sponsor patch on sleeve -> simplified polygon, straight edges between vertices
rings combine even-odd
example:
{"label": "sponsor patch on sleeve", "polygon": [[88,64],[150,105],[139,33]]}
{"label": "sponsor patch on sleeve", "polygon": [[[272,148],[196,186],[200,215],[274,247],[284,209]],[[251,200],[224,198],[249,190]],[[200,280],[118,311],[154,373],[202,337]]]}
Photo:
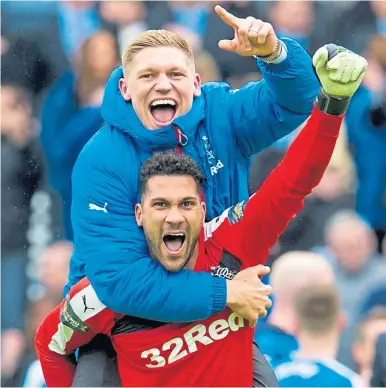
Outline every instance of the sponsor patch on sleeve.
{"label": "sponsor patch on sleeve", "polygon": [[234,224],[242,220],[244,216],[244,209],[246,205],[247,201],[243,201],[238,203],[229,209],[228,216],[229,222],[232,224]]}
{"label": "sponsor patch on sleeve", "polygon": [[60,314],[60,319],[63,324],[64,325],[78,332],[86,332],[89,330],[89,326],[78,317],[72,308],[70,302],[69,295],[67,295],[62,307]]}

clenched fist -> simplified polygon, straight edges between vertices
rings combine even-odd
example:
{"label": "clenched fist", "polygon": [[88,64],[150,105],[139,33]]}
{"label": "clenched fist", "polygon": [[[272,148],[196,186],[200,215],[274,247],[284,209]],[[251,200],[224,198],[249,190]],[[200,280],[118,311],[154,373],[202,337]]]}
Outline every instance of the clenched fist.
{"label": "clenched fist", "polygon": [[278,39],[273,29],[272,25],[261,20],[250,17],[243,19],[237,17],[230,13],[220,6],[218,4],[215,8],[216,13],[218,14],[223,21],[234,29],[234,38],[231,40],[221,40],[219,43],[219,47],[224,50],[233,52],[243,56],[262,56],[262,57],[271,55],[275,50]]}
{"label": "clenched fist", "polygon": [[348,98],[352,96],[360,86],[366,71],[368,64],[365,58],[348,50],[343,47],[337,46],[334,44],[328,44],[317,50],[313,57],[313,63],[324,90],[328,95],[343,98]]}

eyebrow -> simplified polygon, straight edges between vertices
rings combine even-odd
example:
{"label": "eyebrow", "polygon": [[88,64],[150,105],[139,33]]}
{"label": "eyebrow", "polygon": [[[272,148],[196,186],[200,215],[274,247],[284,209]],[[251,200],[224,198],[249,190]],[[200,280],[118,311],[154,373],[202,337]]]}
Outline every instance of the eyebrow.
{"label": "eyebrow", "polygon": [[149,67],[148,68],[142,69],[139,70],[139,73],[148,72],[154,72],[155,70]]}
{"label": "eyebrow", "polygon": [[193,200],[197,201],[198,199],[198,198],[194,196],[194,197],[192,196],[188,196],[190,197],[186,197],[181,200],[181,202],[189,200]]}
{"label": "eyebrow", "polygon": [[[151,72],[155,72],[158,71],[153,68],[149,67],[148,67],[147,68],[141,69],[138,71],[140,73]],[[169,70],[167,71],[174,71],[179,70],[177,71],[185,72],[185,70],[179,67],[175,66],[173,67]]]}
{"label": "eyebrow", "polygon": [[168,200],[162,197],[155,197],[157,198],[152,198],[151,201],[152,202],[160,201],[169,202]]}
{"label": "eyebrow", "polygon": [[[180,203],[186,201],[191,200],[189,201],[195,200],[193,201],[198,201],[198,198],[195,196],[187,196],[189,197],[185,197],[179,200]],[[171,201],[165,198],[161,197],[151,198],[151,202],[163,201],[164,202],[170,203]]]}

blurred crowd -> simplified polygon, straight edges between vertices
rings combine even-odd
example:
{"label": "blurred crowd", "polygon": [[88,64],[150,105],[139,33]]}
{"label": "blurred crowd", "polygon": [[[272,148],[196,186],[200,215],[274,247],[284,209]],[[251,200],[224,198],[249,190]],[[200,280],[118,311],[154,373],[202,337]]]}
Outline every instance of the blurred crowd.
{"label": "blurred crowd", "polygon": [[[339,330],[338,360],[360,373],[368,385],[378,335],[386,330],[386,1],[271,1],[240,0],[227,2],[195,1],[116,1],[2,2],[1,51],[1,257],[1,313],[2,317],[1,377],[3,386],[42,386],[43,382],[33,349],[33,336],[44,315],[59,302],[67,274],[72,248],[72,232],[70,218],[71,196],[71,170],[82,147],[103,124],[100,109],[105,84],[112,70],[119,65],[121,51],[140,32],[149,29],[165,28],[179,33],[190,42],[195,52],[196,68],[203,81],[224,80],[237,89],[247,81],[261,79],[254,60],[221,51],[216,42],[232,35],[231,29],[222,23],[212,9],[218,2],[241,18],[250,15],[271,22],[278,35],[294,38],[312,55],[319,47],[330,42],[342,45],[366,57],[370,65],[362,86],[353,98],[333,158],[321,183],[307,199],[303,210],[290,225],[270,254],[269,263],[273,263],[274,303],[268,322],[286,322],[283,330],[296,334],[288,316],[296,315],[296,298],[289,300],[301,282],[293,273],[302,273],[311,283],[313,278],[307,268],[299,269],[306,259],[305,252],[322,256],[334,273],[333,283],[340,295],[340,314],[344,315]],[[252,193],[281,159],[297,131],[255,157],[251,168],[250,187]],[[279,275],[284,267],[287,276]]]}

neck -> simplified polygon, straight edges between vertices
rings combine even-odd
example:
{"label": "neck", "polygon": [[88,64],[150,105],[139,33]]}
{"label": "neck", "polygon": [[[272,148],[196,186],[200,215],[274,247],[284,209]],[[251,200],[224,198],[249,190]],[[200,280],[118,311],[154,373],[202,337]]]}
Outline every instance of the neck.
{"label": "neck", "polygon": [[300,345],[300,349],[298,353],[299,357],[307,359],[318,359],[325,358],[334,359],[336,358],[337,350],[339,339],[339,334],[336,332],[327,333],[322,335],[316,336],[313,334],[304,332],[300,332],[297,337]]}
{"label": "neck", "polygon": [[185,265],[184,269],[192,270],[195,268],[199,254],[199,243],[198,241],[193,251],[190,259],[186,265]]}
{"label": "neck", "polygon": [[291,324],[290,325],[291,319],[288,319],[290,314],[286,311],[281,309],[276,307],[277,308],[274,307],[268,319],[269,323],[290,334],[293,334],[293,330]]}

